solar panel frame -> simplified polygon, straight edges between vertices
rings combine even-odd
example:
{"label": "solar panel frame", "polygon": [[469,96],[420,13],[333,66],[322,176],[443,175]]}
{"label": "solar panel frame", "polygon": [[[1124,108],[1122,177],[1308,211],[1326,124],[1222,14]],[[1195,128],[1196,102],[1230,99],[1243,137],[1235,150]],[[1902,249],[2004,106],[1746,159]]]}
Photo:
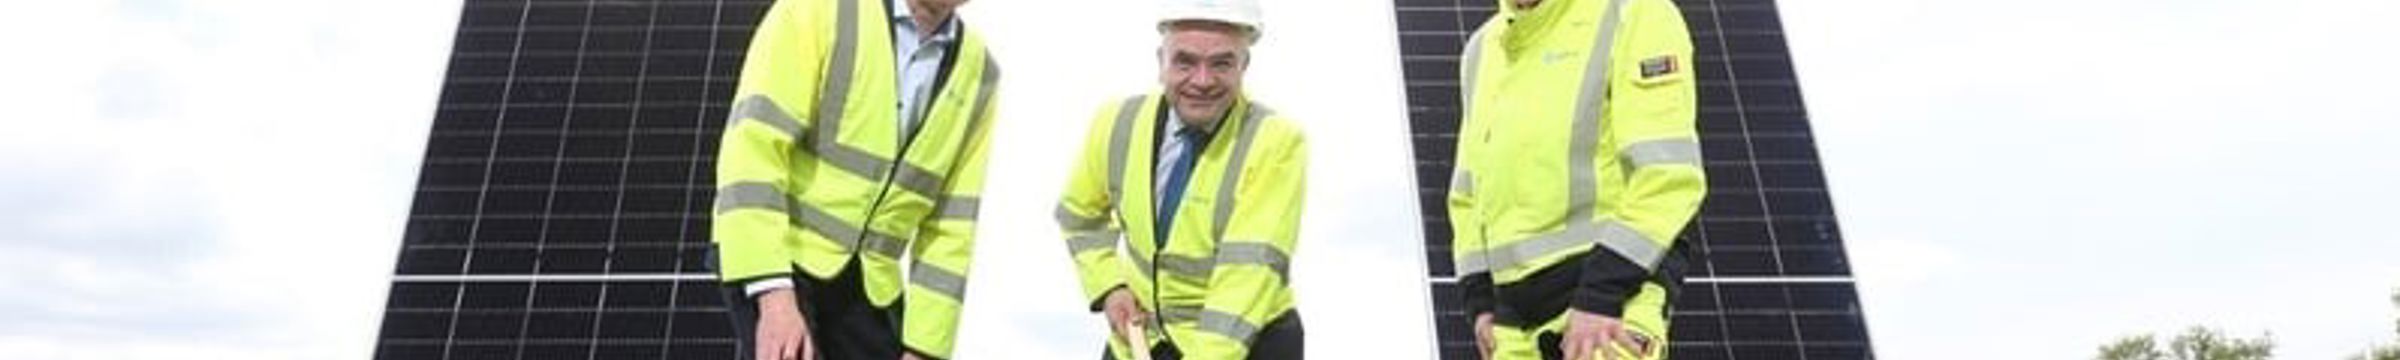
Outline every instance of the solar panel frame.
{"label": "solar panel frame", "polygon": [[770,0],[470,0],[465,3],[376,350],[377,359],[465,359],[510,358],[655,359],[734,358],[734,343],[713,274],[706,269],[708,207],[715,141],[751,29]]}
{"label": "solar panel frame", "polygon": [[[1871,359],[1873,355],[1837,225],[1773,0],[1677,0],[1693,33],[1700,98],[1700,133],[1711,190],[1696,221],[1681,235],[1695,264],[1673,308],[1670,354],[1679,359]],[[1429,273],[1428,289],[1435,305],[1438,355],[1444,359],[1476,359],[1470,320],[1456,291],[1448,240],[1451,234],[1444,205],[1459,119],[1458,53],[1473,30],[1496,12],[1497,0],[1394,0],[1394,7],[1408,104]]]}

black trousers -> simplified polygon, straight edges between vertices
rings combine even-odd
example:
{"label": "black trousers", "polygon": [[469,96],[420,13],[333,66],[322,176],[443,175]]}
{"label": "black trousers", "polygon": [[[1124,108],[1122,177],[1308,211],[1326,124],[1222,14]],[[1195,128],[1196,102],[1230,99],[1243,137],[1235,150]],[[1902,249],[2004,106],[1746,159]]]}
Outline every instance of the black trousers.
{"label": "black trousers", "polygon": [[[815,280],[794,269],[795,289],[808,289],[801,295],[800,310],[809,326],[811,338],[820,359],[836,360],[851,359],[898,359],[903,349],[898,335],[900,311],[875,307],[865,298],[856,260],[832,280],[821,281]],[[756,303],[738,286],[722,288],[737,339],[737,355],[743,359],[750,359],[755,355],[757,314]]]}
{"label": "black trousers", "polygon": [[[1299,313],[1296,309],[1287,312],[1271,321],[1254,335],[1247,360],[1296,360],[1303,359],[1303,345],[1304,331]],[[1151,348],[1151,360],[1181,360],[1182,354],[1173,343],[1164,343]],[[1104,343],[1101,351],[1103,360],[1117,360],[1113,356]]]}

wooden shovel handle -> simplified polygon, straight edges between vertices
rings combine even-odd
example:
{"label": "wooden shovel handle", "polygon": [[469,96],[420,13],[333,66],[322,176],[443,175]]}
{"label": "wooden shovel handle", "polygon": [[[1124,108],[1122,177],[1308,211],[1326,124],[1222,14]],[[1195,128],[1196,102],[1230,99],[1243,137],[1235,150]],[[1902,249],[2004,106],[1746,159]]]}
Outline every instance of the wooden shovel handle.
{"label": "wooden shovel handle", "polygon": [[1121,333],[1128,335],[1126,341],[1132,354],[1134,360],[1152,360],[1146,334],[1143,327],[1136,325],[1129,324],[1121,327],[1124,329]]}

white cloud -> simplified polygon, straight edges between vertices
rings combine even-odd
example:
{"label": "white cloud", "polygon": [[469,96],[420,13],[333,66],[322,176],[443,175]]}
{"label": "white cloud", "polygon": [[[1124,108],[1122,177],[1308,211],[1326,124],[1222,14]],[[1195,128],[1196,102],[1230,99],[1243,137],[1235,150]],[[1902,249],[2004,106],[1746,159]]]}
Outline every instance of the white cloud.
{"label": "white cloud", "polygon": [[[2334,358],[2388,336],[2385,294],[2400,282],[2386,255],[2400,250],[2378,226],[2382,205],[2399,199],[2400,167],[2375,155],[2387,152],[2379,135],[2400,129],[2381,108],[2382,85],[2400,79],[2384,34],[2400,8],[2386,1],[2215,2],[2101,1],[2058,3],[1895,1],[1785,3],[1786,23],[1847,235],[1855,250],[1868,317],[1880,354],[1895,358],[2075,358],[2115,336],[2209,324],[2236,334],[2274,333],[2288,358]],[[1953,258],[1956,265],[1919,273],[1879,274]]]}
{"label": "white cloud", "polygon": [[12,112],[0,151],[12,200],[8,212],[34,215],[11,218],[0,249],[7,271],[0,279],[11,306],[0,311],[12,323],[0,329],[0,351],[31,358],[353,358],[369,353],[420,150],[458,4],[297,1],[143,2],[44,2],[0,16],[15,53],[0,70],[11,82],[0,94]]}

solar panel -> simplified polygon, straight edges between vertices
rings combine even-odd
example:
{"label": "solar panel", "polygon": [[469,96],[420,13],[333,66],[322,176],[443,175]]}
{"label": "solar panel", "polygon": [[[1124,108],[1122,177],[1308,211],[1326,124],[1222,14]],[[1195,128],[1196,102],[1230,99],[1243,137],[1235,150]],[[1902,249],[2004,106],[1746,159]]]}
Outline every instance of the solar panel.
{"label": "solar panel", "polygon": [[[582,358],[631,359],[733,358],[734,342],[705,262],[713,148],[751,29],[771,0],[467,0],[463,12],[376,351],[378,359]],[[1679,0],[1692,26],[1700,57],[1703,145],[1710,157],[1711,195],[1687,238],[1700,262],[1676,307],[1673,354],[1680,359],[1871,358],[1849,273],[1772,2],[1765,0]],[[1472,344],[1449,281],[1448,230],[1441,205],[1457,119],[1456,54],[1468,30],[1493,11],[1489,0],[1396,0],[1410,114],[1418,167],[1443,359],[1471,359]]]}
{"label": "solar panel", "polygon": [[734,343],[711,273],[705,270],[714,148],[750,31],[770,0],[633,1],[615,0],[467,0],[463,12],[376,349],[377,359],[662,359],[733,358]]}
{"label": "solar panel", "polygon": [[[1695,263],[1673,308],[1670,355],[1677,359],[1868,359],[1873,357],[1849,268],[1773,0],[1677,0],[1692,31],[1699,79],[1700,133],[1711,187],[1698,218],[1681,237]],[[1458,54],[1471,32],[1497,10],[1493,0],[1394,0],[1415,154],[1429,270],[1441,359],[1476,359],[1470,320],[1454,285],[1445,199],[1459,118]]]}

